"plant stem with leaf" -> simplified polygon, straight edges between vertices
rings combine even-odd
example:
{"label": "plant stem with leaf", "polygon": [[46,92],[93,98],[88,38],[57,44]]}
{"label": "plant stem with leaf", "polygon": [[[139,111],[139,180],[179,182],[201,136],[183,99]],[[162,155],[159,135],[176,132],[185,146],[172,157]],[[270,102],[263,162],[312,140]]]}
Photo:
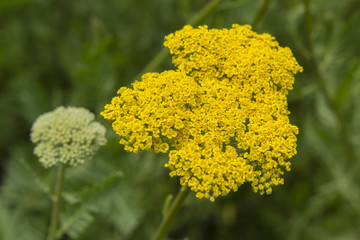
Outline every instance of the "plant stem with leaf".
{"label": "plant stem with leaf", "polygon": [[62,189],[66,166],[64,164],[60,164],[58,168],[58,175],[57,177],[55,194],[52,198],[53,203],[49,228],[48,236],[47,240],[55,240],[55,234],[57,229],[58,221],[58,215],[60,207],[60,204]]}
{"label": "plant stem with leaf", "polygon": [[151,240],[161,240],[162,238],[166,232],[170,224],[176,213],[186,198],[190,190],[188,186],[184,186],[182,187],[181,187],[180,191],[174,201],[169,208],[165,213],[163,219],[154,236]]}

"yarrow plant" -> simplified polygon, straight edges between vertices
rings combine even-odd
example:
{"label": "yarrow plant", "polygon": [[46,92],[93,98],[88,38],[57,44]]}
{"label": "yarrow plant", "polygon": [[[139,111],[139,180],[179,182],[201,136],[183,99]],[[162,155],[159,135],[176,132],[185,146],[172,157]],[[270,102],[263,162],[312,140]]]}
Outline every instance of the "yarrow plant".
{"label": "yarrow plant", "polygon": [[94,114],[90,112],[85,108],[67,107],[60,106],[53,111],[41,115],[34,123],[31,130],[31,141],[37,145],[34,150],[35,155],[39,156],[39,160],[45,168],[51,167],[61,163],[74,166],[90,158],[95,154],[99,147],[106,143],[105,132],[105,127],[99,123],[94,121]]}
{"label": "yarrow plant", "polygon": [[159,153],[168,153],[169,159],[165,166],[170,169],[170,176],[179,176],[181,185],[189,187],[200,198],[207,198],[212,201],[218,196],[227,194],[231,191],[237,191],[242,184],[249,182],[255,192],[271,194],[273,187],[283,183],[284,170],[290,171],[290,158],[296,154],[296,135],[299,129],[290,123],[288,118],[287,95],[294,82],[294,74],[302,71],[302,67],[298,64],[289,48],[283,47],[269,34],[258,34],[252,31],[249,25],[233,25],[231,29],[210,29],[206,26],[195,28],[187,25],[183,29],[165,37],[165,46],[171,51],[173,64],[178,68],[174,71],[165,71],[161,73],[145,73],[140,81],[132,83],[133,89],[122,87],[101,114],[106,119],[111,120],[113,129],[121,138],[120,143],[124,145],[126,150],[136,153],[140,150],[147,150]]}
{"label": "yarrow plant", "polygon": [[82,163],[87,159],[91,159],[101,145],[105,145],[106,141],[105,134],[105,127],[99,123],[94,121],[95,115],[84,108],[70,107],[66,107],[60,106],[53,111],[40,115],[34,123],[31,130],[31,139],[33,143],[37,144],[34,150],[35,155],[37,155],[42,165],[46,168],[54,166],[58,166],[58,175],[54,194],[50,197],[53,203],[47,240],[52,240],[59,239],[62,233],[57,233],[58,212],[59,214],[61,196],[65,173],[66,165],[75,166],[80,163]]}

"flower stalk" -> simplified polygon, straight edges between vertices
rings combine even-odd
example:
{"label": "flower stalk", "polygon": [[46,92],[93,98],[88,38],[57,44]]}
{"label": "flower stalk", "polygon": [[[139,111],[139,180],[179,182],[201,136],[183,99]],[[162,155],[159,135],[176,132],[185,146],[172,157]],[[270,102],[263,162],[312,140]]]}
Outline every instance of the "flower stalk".
{"label": "flower stalk", "polygon": [[190,190],[188,186],[182,186],[179,193],[178,194],[174,201],[169,208],[165,213],[163,219],[156,232],[152,240],[161,240],[164,235],[168,229],[169,225],[177,212],[182,204],[186,198]]}
{"label": "flower stalk", "polygon": [[56,190],[55,194],[52,198],[53,205],[52,208],[51,216],[48,234],[48,240],[54,240],[56,239],[55,234],[57,229],[58,221],[58,217],[60,206],[61,195],[62,191],[64,178],[65,174],[66,165],[64,164],[60,164],[58,168],[58,173],[56,185]]}
{"label": "flower stalk", "polygon": [[[144,73],[154,71],[158,66],[162,64],[169,55],[169,50],[166,48],[162,48],[160,52],[143,68],[135,78],[136,79],[140,79],[141,77]],[[188,24],[193,25],[197,25],[211,13],[215,8],[222,0],[212,0],[199,11],[194,16],[188,23]]]}
{"label": "flower stalk", "polygon": [[257,26],[260,21],[264,16],[268,7],[270,0],[263,0],[263,2],[256,14],[251,24],[252,28],[255,29],[256,29]]}

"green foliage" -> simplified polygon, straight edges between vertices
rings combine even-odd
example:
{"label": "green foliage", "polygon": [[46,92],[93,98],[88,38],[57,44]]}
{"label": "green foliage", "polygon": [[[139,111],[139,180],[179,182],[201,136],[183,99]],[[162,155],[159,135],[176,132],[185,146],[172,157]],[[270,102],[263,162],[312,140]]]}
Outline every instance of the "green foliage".
{"label": "green foliage", "polygon": [[[168,177],[168,170],[164,168],[166,156],[144,152],[129,154],[123,150],[109,124],[100,117],[99,113],[120,87],[128,85],[162,48],[163,37],[185,25],[209,1],[173,0],[147,1],[143,0],[103,1],[1,0],[0,5],[0,140],[1,172],[0,203],[0,239],[7,240],[22,239],[27,240],[46,239],[57,169],[44,169],[33,154],[33,147],[29,138],[31,125],[38,116],[61,105],[89,108],[107,128],[108,144],[90,161],[75,168],[67,168],[62,198],[59,234],[65,239],[130,239],[149,239],[159,225],[166,196],[178,193],[179,179]],[[172,224],[168,239],[293,239],[358,239],[360,222],[360,74],[360,2],[356,0],[291,0],[287,1],[273,0],[223,0],[201,23],[217,28],[230,27],[233,23],[242,24],[256,23],[255,30],[260,33],[267,32],[275,36],[281,46],[289,46],[304,69],[303,73],[296,76],[294,90],[289,93],[289,108],[291,112],[291,122],[299,127],[297,155],[293,159],[292,171],[285,174],[285,184],[275,189],[270,197],[253,194],[249,186],[243,186],[237,192],[218,199],[213,203],[190,196]],[[161,71],[171,68],[170,57],[154,70]]]}

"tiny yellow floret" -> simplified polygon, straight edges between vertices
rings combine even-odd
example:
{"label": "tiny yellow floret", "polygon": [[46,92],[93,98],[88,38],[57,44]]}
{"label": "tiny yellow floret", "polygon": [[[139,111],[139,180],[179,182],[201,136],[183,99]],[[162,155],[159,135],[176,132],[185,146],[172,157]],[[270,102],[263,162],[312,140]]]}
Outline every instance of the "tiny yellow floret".
{"label": "tiny yellow floret", "polygon": [[126,150],[137,153],[140,149],[169,154],[169,161],[164,165],[170,169],[170,176],[179,176],[181,185],[189,186],[196,194],[198,198],[208,198],[211,202],[221,195],[226,195],[231,191],[236,191],[244,182],[249,182],[255,192],[272,194],[272,187],[283,183],[284,170],[290,171],[289,159],[296,154],[296,136],[299,128],[290,124],[288,116],[287,97],[288,91],[292,89],[295,74],[303,69],[297,62],[289,48],[279,46],[278,42],[269,34],[258,34],[252,31],[250,26],[233,25],[232,29],[210,29],[206,26],[195,28],[187,25],[183,29],[165,37],[165,46],[171,51],[173,63],[178,70],[143,74],[141,81],[134,81],[132,89],[123,87],[101,114],[112,123],[113,130],[121,137],[120,143],[124,145]]}

